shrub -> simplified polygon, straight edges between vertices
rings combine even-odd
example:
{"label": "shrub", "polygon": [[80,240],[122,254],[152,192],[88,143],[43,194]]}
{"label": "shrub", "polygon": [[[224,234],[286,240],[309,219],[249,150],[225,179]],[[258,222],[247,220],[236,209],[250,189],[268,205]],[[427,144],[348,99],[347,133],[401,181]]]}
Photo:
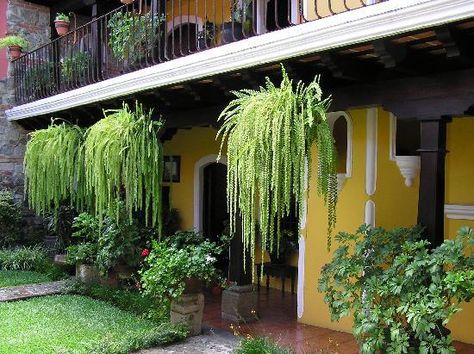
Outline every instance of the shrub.
{"label": "shrub", "polygon": [[423,353],[454,353],[449,334],[445,327],[452,315],[459,311],[461,302],[470,300],[474,293],[474,256],[472,249],[474,242],[474,230],[466,227],[459,230],[457,240],[447,240],[437,248],[430,250],[428,242],[421,239],[421,227],[401,228],[388,231],[364,225],[354,234],[346,233],[338,233],[337,238],[341,245],[335,252],[332,261],[323,267],[318,289],[325,293],[325,301],[328,305],[333,321],[354,313],[353,333],[359,342],[362,353],[374,353],[378,351],[393,353],[404,353],[412,351]]}
{"label": "shrub", "polygon": [[0,247],[12,246],[18,241],[21,235],[21,227],[22,215],[21,208],[19,204],[15,202],[14,198],[12,193],[7,191],[0,191]]}
{"label": "shrub", "polygon": [[266,338],[248,338],[241,341],[239,346],[236,350],[236,354],[294,354],[295,352],[290,349],[283,348],[279,346],[272,341]]}
{"label": "shrub", "polygon": [[54,265],[48,257],[46,252],[41,248],[37,246],[30,247],[24,247],[12,249],[0,249],[0,270],[10,270],[33,271],[45,274],[53,279],[59,279],[64,277],[65,275],[58,267]]}

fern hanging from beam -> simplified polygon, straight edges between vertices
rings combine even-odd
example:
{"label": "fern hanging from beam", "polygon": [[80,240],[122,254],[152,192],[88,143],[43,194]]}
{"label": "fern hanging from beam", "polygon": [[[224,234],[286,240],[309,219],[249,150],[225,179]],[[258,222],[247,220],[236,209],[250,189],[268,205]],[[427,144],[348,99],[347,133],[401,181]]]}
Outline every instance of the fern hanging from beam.
{"label": "fern hanging from beam", "polygon": [[102,218],[106,215],[113,216],[118,219],[120,214],[118,202],[123,200],[131,223],[134,211],[144,210],[146,225],[151,215],[151,225],[161,227],[161,186],[163,167],[162,147],[159,138],[159,131],[164,123],[160,120],[154,122],[151,118],[151,111],[146,113],[138,103],[133,111],[125,103],[122,109],[106,111],[106,116],[87,130],[83,153],[84,153],[86,186],[87,195],[94,195],[94,200],[90,200],[89,210],[95,210],[96,215]]}
{"label": "fern hanging from beam", "polygon": [[81,209],[84,199],[84,183],[81,171],[82,161],[79,153],[84,136],[84,130],[75,125],[64,122],[57,124],[58,120],[54,120],[48,128],[34,131],[30,134],[30,138],[27,144],[24,161],[25,191],[29,206],[38,214],[44,214],[48,212],[57,212],[61,204],[68,200],[71,204]]}
{"label": "fern hanging from beam", "polygon": [[335,211],[337,199],[336,154],[333,137],[325,115],[330,102],[329,98],[323,99],[318,77],[306,87],[301,81],[294,85],[283,69],[283,79],[280,86],[276,86],[267,78],[266,85],[258,90],[242,90],[234,93],[237,98],[230,103],[218,118],[224,122],[217,135],[222,137],[221,152],[226,141],[228,166],[227,191],[230,216],[231,233],[235,232],[237,216],[241,215],[243,241],[245,250],[249,251],[254,262],[257,233],[261,236],[262,255],[265,248],[269,245],[269,251],[278,246],[281,235],[281,220],[288,215],[294,202],[297,218],[302,211],[303,200],[306,188],[305,165],[311,166],[311,147],[314,142],[317,149],[317,190],[323,197],[328,209],[328,247],[330,247],[331,233],[336,221]]}

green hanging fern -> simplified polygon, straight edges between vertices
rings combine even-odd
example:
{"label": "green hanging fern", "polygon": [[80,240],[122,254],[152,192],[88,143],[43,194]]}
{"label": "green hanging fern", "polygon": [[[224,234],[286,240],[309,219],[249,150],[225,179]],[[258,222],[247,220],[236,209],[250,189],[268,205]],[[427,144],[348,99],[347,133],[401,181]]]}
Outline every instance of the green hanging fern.
{"label": "green hanging fern", "polygon": [[306,185],[305,172],[306,160],[311,167],[311,145],[316,144],[318,157],[317,186],[318,193],[323,196],[328,208],[328,247],[330,247],[331,232],[336,222],[335,211],[337,199],[336,154],[333,137],[326,118],[326,112],[330,101],[328,97],[323,100],[318,78],[306,86],[301,81],[294,85],[283,69],[283,79],[279,88],[268,79],[265,86],[258,91],[252,90],[242,90],[234,93],[237,98],[230,103],[218,118],[224,122],[217,135],[222,137],[221,152],[227,140],[227,160],[228,164],[227,189],[232,234],[240,211],[242,221],[242,233],[245,249],[255,258],[256,235],[260,233],[262,250],[268,245],[269,251],[278,246],[281,235],[281,219],[289,215],[293,202],[298,218],[302,210],[302,206]]}
{"label": "green hanging fern", "polygon": [[40,214],[52,211],[57,212],[61,204],[68,200],[77,207],[82,207],[84,195],[83,184],[84,186],[83,175],[79,172],[82,163],[79,151],[84,138],[84,131],[77,126],[64,122],[56,124],[57,120],[54,120],[48,128],[35,131],[30,134],[30,139],[27,144],[24,161],[25,184],[25,193],[30,207]]}
{"label": "green hanging fern", "polygon": [[133,112],[125,103],[122,109],[106,111],[106,116],[87,130],[83,149],[85,165],[86,190],[89,195],[94,195],[94,200],[90,200],[89,210],[94,210],[101,220],[105,214],[119,219],[120,210],[117,206],[119,201],[123,200],[131,223],[134,211],[145,210],[145,220],[147,225],[151,214],[152,225],[161,228],[161,185],[163,165],[162,147],[159,138],[159,131],[164,123],[160,120],[155,122],[151,118],[151,112],[145,112],[141,105],[137,104]]}

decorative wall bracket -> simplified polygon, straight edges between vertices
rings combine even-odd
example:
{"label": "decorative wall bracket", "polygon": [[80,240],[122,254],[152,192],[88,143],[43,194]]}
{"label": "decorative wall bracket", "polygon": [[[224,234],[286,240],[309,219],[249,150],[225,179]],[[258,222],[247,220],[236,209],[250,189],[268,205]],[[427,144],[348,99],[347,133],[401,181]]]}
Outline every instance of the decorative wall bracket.
{"label": "decorative wall bracket", "polygon": [[420,156],[396,156],[395,159],[396,163],[400,170],[401,174],[405,180],[405,184],[407,187],[411,187],[420,170]]}

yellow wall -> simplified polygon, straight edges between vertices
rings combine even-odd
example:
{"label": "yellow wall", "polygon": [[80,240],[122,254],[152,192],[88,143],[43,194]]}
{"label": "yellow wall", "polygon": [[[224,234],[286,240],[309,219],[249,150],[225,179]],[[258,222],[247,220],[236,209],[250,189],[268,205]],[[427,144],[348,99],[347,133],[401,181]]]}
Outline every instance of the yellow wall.
{"label": "yellow wall", "polygon": [[[474,118],[455,118],[452,123],[448,124],[447,145],[448,154],[446,160],[446,204],[474,205]],[[454,316],[448,326],[453,331],[453,337],[464,342],[474,343],[474,302],[464,304],[462,311]],[[466,225],[474,228],[474,221],[470,220],[454,220],[445,218],[445,235],[450,239],[454,238],[458,229],[462,226]]]}
{"label": "yellow wall", "polygon": [[197,161],[206,156],[212,154],[218,154],[220,142],[216,141],[216,130],[212,128],[198,128],[189,129],[180,129],[172,139],[164,143],[164,155],[176,155],[181,156],[181,166],[180,183],[171,183],[171,206],[178,209],[182,220],[181,228],[185,230],[193,229],[194,221],[194,168]]}

